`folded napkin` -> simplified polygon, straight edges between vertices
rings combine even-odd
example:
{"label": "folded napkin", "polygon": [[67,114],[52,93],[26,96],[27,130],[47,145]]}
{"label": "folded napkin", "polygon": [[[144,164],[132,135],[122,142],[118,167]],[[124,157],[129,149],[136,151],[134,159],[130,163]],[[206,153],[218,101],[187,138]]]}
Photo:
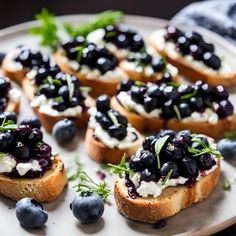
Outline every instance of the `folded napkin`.
{"label": "folded napkin", "polygon": [[171,21],[178,24],[183,24],[191,26],[198,25],[204,27],[217,33],[221,35],[231,42],[236,45],[236,0],[212,0],[208,1],[200,2],[193,3],[183,9],[172,18]]}

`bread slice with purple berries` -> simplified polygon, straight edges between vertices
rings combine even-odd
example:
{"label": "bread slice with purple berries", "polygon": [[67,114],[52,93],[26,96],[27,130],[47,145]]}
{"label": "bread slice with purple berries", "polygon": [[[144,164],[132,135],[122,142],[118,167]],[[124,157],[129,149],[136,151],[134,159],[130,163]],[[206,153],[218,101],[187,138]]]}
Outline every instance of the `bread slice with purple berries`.
{"label": "bread slice with purple berries", "polygon": [[[172,26],[170,26],[165,29],[158,30],[152,33],[149,38],[150,43],[157,51],[159,53],[167,59],[167,61],[178,68],[180,73],[184,75],[186,78],[192,82],[194,82],[200,79],[204,81],[213,86],[222,85],[228,88],[236,84],[236,71],[227,63],[222,59],[215,54],[214,45],[209,43],[204,40],[200,34],[194,32],[189,38],[190,43],[192,39],[192,48],[189,53],[182,55],[175,45],[177,40],[186,40],[179,38],[185,33]],[[185,34],[190,35],[190,31]]]}
{"label": "bread slice with purple berries", "polygon": [[220,172],[220,163],[218,162],[216,169],[208,175],[204,177],[198,182],[191,187],[183,186],[167,187],[169,188],[164,189],[161,195],[155,198],[153,197],[145,197],[131,198],[128,194],[128,189],[125,184],[124,179],[117,178],[115,182],[114,194],[118,210],[126,217],[130,219],[145,222],[151,223],[155,223],[160,220],[174,215],[184,208],[188,208],[194,204],[202,201],[208,197],[214,189],[219,182]]}
{"label": "bread slice with purple berries", "polygon": [[67,178],[65,169],[64,165],[59,156],[55,157],[54,156],[52,169],[44,173],[43,177],[31,179],[25,178],[14,178],[8,177],[3,174],[0,174],[0,194],[10,198],[17,201],[25,197],[29,197],[34,199],[40,202],[46,202],[55,200],[62,192],[64,188],[67,183]]}

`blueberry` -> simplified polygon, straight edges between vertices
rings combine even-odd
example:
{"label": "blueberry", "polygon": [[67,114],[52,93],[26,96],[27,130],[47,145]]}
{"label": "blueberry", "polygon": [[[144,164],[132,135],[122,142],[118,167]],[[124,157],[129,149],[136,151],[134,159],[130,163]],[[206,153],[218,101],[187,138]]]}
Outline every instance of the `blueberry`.
{"label": "blueberry", "polygon": [[176,144],[168,143],[166,147],[161,150],[161,157],[163,157],[163,159],[170,161],[177,161],[182,159],[183,157],[183,155],[182,148],[178,147]]}
{"label": "blueberry", "polygon": [[190,53],[189,52],[190,45],[190,41],[184,36],[180,36],[177,40],[176,46],[177,46],[178,49],[179,47],[180,52],[185,55],[186,54]]}
{"label": "blueberry", "polygon": [[145,167],[142,165],[140,156],[138,155],[135,156],[134,155],[131,159],[129,164],[131,169],[135,171],[136,172],[138,172],[144,170]]}
{"label": "blueberry", "polygon": [[[207,138],[199,135],[198,135],[193,138],[199,140],[203,142],[208,146],[209,146],[209,142]],[[195,141],[192,143],[192,148],[197,149],[203,149],[204,148],[203,145],[202,146],[199,142]]]}
{"label": "blueberry", "polygon": [[162,89],[160,89],[160,87],[158,85],[154,84],[153,85],[148,87],[147,91],[147,95],[150,97],[152,97],[159,98],[162,94]]}
{"label": "blueberry", "polygon": [[1,52],[0,53],[0,66],[1,66],[4,59],[6,55],[5,53]]}
{"label": "blueberry", "polygon": [[107,116],[103,115],[100,120],[98,120],[99,123],[104,130],[108,130],[110,126],[111,127],[113,124],[113,123]]}
{"label": "blueberry", "polygon": [[181,163],[180,168],[180,175],[186,178],[196,178],[198,175],[199,170],[198,167],[197,162],[195,160],[187,158],[184,158]]}
{"label": "blueberry", "polygon": [[72,97],[70,102],[69,103],[70,108],[71,107],[75,107],[79,105],[80,103],[79,99],[76,97]]}
{"label": "blueberry", "polygon": [[214,50],[214,45],[212,43],[208,43],[202,40],[202,41],[199,42],[199,46],[203,49],[204,52],[212,52],[210,53],[214,52],[215,48]]}
{"label": "blueberry", "polygon": [[144,150],[141,153],[140,157],[141,159],[141,163],[144,167],[149,168],[147,169],[157,166],[155,165],[156,163],[156,158],[150,151]]}
{"label": "blueberry", "polygon": [[51,106],[52,106],[53,109],[58,111],[61,112],[65,110],[66,108],[67,110],[67,106],[64,101],[61,102],[53,101]]}
{"label": "blueberry", "polygon": [[16,207],[16,216],[20,223],[22,227],[31,228],[40,228],[44,226],[48,219],[48,215],[46,211],[44,211],[42,205],[37,202],[36,200],[29,198],[24,198],[17,202]]}
{"label": "blueberry", "polygon": [[8,101],[6,97],[2,97],[1,99],[0,97],[0,112],[4,112],[7,106],[7,103]]}
{"label": "blueberry", "polygon": [[191,140],[192,138],[190,132],[187,130],[183,130],[178,133],[177,134],[175,138],[175,142],[177,145],[186,146],[190,146],[191,144]]}
{"label": "blueberry", "polygon": [[115,45],[119,48],[127,48],[129,46],[130,42],[129,38],[124,34],[118,34],[115,39],[114,42]]}
{"label": "blueberry", "polygon": [[202,60],[203,56],[203,52],[204,53],[202,49],[203,48],[201,48],[197,45],[196,44],[192,44],[189,49],[190,51],[190,55],[192,55],[192,57],[196,60]]}
{"label": "blueberry", "polygon": [[209,99],[211,95],[212,89],[207,83],[203,83],[200,87],[199,85],[199,92],[203,97],[207,97]]}
{"label": "blueberry", "polygon": [[47,84],[43,84],[41,87],[39,92],[44,95],[48,98],[53,98],[56,94],[55,87],[53,85]]}
{"label": "blueberry", "polygon": [[221,66],[221,62],[220,58],[216,55],[209,52],[207,52],[203,54],[203,60],[204,64],[208,66],[214,70],[218,70]]}
{"label": "blueberry", "polygon": [[9,90],[11,86],[9,80],[8,82],[5,78],[1,77],[0,78],[0,92],[1,96],[5,95]]}
{"label": "blueberry", "polygon": [[217,107],[216,112],[221,120],[222,119],[223,119],[233,114],[234,108],[231,102],[227,100],[223,100],[218,104],[218,109]]}
{"label": "blueberry", "polygon": [[32,133],[30,133],[28,138],[31,143],[37,143],[41,141],[42,141],[43,135],[43,133],[37,128],[33,128],[31,132]]}
{"label": "blueberry", "polygon": [[161,117],[165,119],[170,119],[174,117],[175,117],[175,112],[173,108],[173,101],[171,100],[169,100],[163,104],[162,110]]}
{"label": "blueberry", "polygon": [[198,33],[194,31],[189,31],[191,32],[187,32],[186,31],[185,36],[192,44],[197,44],[201,41],[203,40],[202,36]]}
{"label": "blueberry", "polygon": [[158,99],[156,98],[146,97],[145,96],[143,105],[145,110],[145,111],[150,112],[159,106],[160,103]]}
{"label": "blueberry", "polygon": [[20,125],[27,125],[31,127],[32,128],[36,128],[40,129],[41,127],[41,123],[39,119],[37,118],[39,117],[34,116],[30,116],[26,118],[25,118],[21,121]]}
{"label": "blueberry", "polygon": [[202,97],[198,96],[194,96],[190,98],[189,104],[193,110],[200,111],[202,110],[204,106]]}
{"label": "blueberry", "polygon": [[228,158],[232,158],[236,156],[236,142],[235,140],[227,139],[222,139],[218,142],[217,147],[217,148],[222,155],[223,157]]}
{"label": "blueberry", "polygon": [[126,137],[127,133],[126,127],[122,126],[124,125],[115,126],[117,125],[113,125],[108,128],[108,132],[110,136],[119,140],[122,140]]}
{"label": "blueberry", "polygon": [[144,46],[144,42],[142,38],[139,34],[136,34],[132,36],[131,43],[131,51],[137,52],[141,50]]}
{"label": "blueberry", "polygon": [[218,101],[227,100],[229,96],[229,94],[222,85],[217,85],[219,86],[214,87],[212,91],[213,91],[213,97],[214,101]]}
{"label": "blueberry", "polygon": [[110,109],[110,98],[109,96],[104,94],[104,95],[99,96],[96,101],[96,104],[97,110],[105,113]]}
{"label": "blueberry", "polygon": [[135,102],[141,104],[143,103],[144,99],[144,95],[146,91],[146,87],[144,87],[132,86],[131,89],[131,99]]}
{"label": "blueberry", "polygon": [[170,72],[165,72],[160,80],[156,82],[163,83],[167,83],[172,82],[172,76]]}
{"label": "blueberry", "polygon": [[70,206],[71,209],[74,215],[81,223],[86,224],[90,224],[96,222],[103,215],[104,209],[104,204],[103,200],[95,193],[83,192],[81,194],[77,194]]}
{"label": "blueberry", "polygon": [[51,147],[47,144],[42,142],[40,143],[38,143],[35,147],[33,151],[34,151],[34,155],[39,159],[51,159],[52,155],[51,151],[52,151]]}
{"label": "blueberry", "polygon": [[76,135],[76,126],[74,122],[70,120],[66,119],[62,120],[61,120],[56,123],[53,128],[52,133],[56,140],[60,145],[64,144],[68,144],[69,143],[73,140]]}
{"label": "blueberry", "polygon": [[182,84],[177,88],[179,89],[177,89],[180,94],[183,95],[192,93],[194,90],[195,89],[191,86],[186,84]]}
{"label": "blueberry", "polygon": [[61,71],[58,65],[53,65],[55,66],[51,66],[49,69],[49,74],[53,77],[54,77]]}
{"label": "blueberry", "polygon": [[14,122],[15,123],[17,123],[17,116],[15,112],[5,111],[7,112],[4,112],[0,114],[0,124],[2,124],[3,120],[6,119],[6,121],[10,121],[10,120]]}
{"label": "blueberry", "polygon": [[151,145],[154,139],[155,141],[156,137],[157,136],[151,135],[153,136],[149,136],[144,139],[143,145],[143,149],[146,150],[151,151],[152,147]]}
{"label": "blueberry", "polygon": [[170,139],[173,139],[176,135],[177,134],[174,130],[166,129],[161,129],[158,135],[159,137],[163,137],[168,135],[169,137],[170,135]]}
{"label": "blueberry", "polygon": [[201,155],[202,156],[196,158],[200,170],[208,170],[212,168],[212,165],[213,167],[216,163],[214,159],[213,160],[210,154],[205,154]]}
{"label": "blueberry", "polygon": [[105,74],[106,72],[114,69],[114,66],[111,60],[107,58],[103,57],[102,57],[98,59],[96,65],[96,67],[100,70],[102,74]]}
{"label": "blueberry", "polygon": [[166,41],[173,40],[171,41],[176,41],[178,37],[182,34],[180,30],[173,26],[170,25],[166,27],[166,33],[164,37]]}
{"label": "blueberry", "polygon": [[20,141],[24,141],[28,140],[28,137],[32,130],[32,128],[28,125],[19,125],[15,131],[14,130],[14,135],[17,140]]}
{"label": "blueberry", "polygon": [[174,178],[174,179],[179,177],[179,170],[177,164],[173,162],[167,162],[163,164],[160,170],[160,174],[162,177],[166,177],[171,170],[172,170],[172,174],[171,174],[170,178]]}
{"label": "blueberry", "polygon": [[15,158],[20,159],[27,160],[31,158],[32,156],[31,148],[28,144],[24,144],[21,142],[17,142],[16,146],[15,147],[11,152],[11,153]]}
{"label": "blueberry", "polygon": [[126,79],[122,80],[119,86],[119,91],[129,91],[134,83],[134,81],[130,79]]}
{"label": "blueberry", "polygon": [[13,148],[15,143],[15,139],[13,135],[9,132],[1,132],[0,135],[0,150],[1,152],[5,152],[12,149]]}
{"label": "blueberry", "polygon": [[39,68],[35,77],[35,81],[37,85],[40,85],[43,81],[44,80],[46,79],[49,73],[49,72],[46,68],[42,67],[40,68]]}
{"label": "blueberry", "polygon": [[168,99],[175,100],[179,98],[180,96],[180,94],[179,94],[177,89],[171,86],[167,86],[164,90],[163,92],[164,96]]}
{"label": "blueberry", "polygon": [[142,53],[140,56],[139,61],[143,64],[145,65],[153,63],[152,62],[152,56],[146,53]]}
{"label": "blueberry", "polygon": [[149,182],[152,181],[156,181],[157,179],[156,175],[148,170],[149,169],[146,169],[142,171],[141,174],[141,181]]}
{"label": "blueberry", "polygon": [[122,115],[118,112],[112,109],[111,110],[111,111],[113,114],[117,119],[118,123],[124,126],[125,127],[127,127],[128,123],[128,119],[124,116]]}
{"label": "blueberry", "polygon": [[153,57],[152,60],[152,67],[155,72],[163,72],[166,67],[166,64],[164,60],[162,59],[164,58]]}
{"label": "blueberry", "polygon": [[58,96],[62,97],[65,101],[68,101],[69,99],[69,90],[67,85],[64,85],[60,87],[58,91]]}
{"label": "blueberry", "polygon": [[187,103],[186,103],[183,102],[179,104],[178,107],[179,110],[181,115],[181,118],[189,117],[191,115],[192,111],[192,110],[189,104]]}

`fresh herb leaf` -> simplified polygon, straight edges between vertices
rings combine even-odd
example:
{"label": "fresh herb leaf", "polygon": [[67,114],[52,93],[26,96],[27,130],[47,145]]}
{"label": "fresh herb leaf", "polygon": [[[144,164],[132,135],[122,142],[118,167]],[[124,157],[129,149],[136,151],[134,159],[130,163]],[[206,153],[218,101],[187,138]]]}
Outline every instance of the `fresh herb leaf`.
{"label": "fresh herb leaf", "polygon": [[173,169],[171,169],[166,176],[162,182],[163,187],[170,178],[173,172]]}
{"label": "fresh herb leaf", "polygon": [[71,102],[74,92],[74,82],[73,84],[70,76],[71,75],[65,74],[68,87],[69,93],[69,99]]}
{"label": "fresh herb leaf", "polygon": [[16,130],[18,126],[11,120],[6,120],[6,118],[5,116],[0,127],[0,131],[1,131]]}
{"label": "fresh herb leaf", "polygon": [[118,165],[108,164],[108,166],[112,167],[111,172],[112,173],[118,174],[121,179],[124,175],[124,174],[128,174],[132,176],[134,173],[130,168],[128,163],[126,161],[126,154],[124,154],[119,164]]}
{"label": "fresh herb leaf", "polygon": [[160,157],[159,155],[161,151],[161,150],[168,139],[169,137],[169,135],[167,135],[158,139],[157,140],[155,143],[155,152],[157,160],[157,168],[160,169],[161,167],[160,161]]}
{"label": "fresh herb leaf", "polygon": [[145,86],[145,83],[140,81],[135,81],[135,86],[141,87]]}
{"label": "fresh herb leaf", "polygon": [[73,27],[73,26],[67,23],[68,24],[64,24],[64,28],[71,37],[82,36],[86,37],[89,33],[95,30],[100,28],[104,28],[108,25],[114,25],[120,21],[121,21],[124,16],[123,12],[119,11],[115,11],[109,10],[110,11],[105,11],[101,13],[96,15],[90,22],[82,24],[78,26]]}
{"label": "fresh herb leaf", "polygon": [[53,98],[53,101],[60,103],[62,103],[64,101],[62,97],[60,96]]}
{"label": "fresh herb leaf", "polygon": [[181,118],[181,114],[177,105],[174,105],[173,108],[175,112],[178,119],[179,120],[183,119]]}
{"label": "fresh herb leaf", "polygon": [[83,54],[84,46],[80,45],[82,46],[77,46],[75,49],[76,52],[77,50],[77,60],[80,64],[81,60]]}
{"label": "fresh herb leaf", "polygon": [[178,88],[180,86],[179,83],[175,82],[171,81],[173,82],[168,82],[167,85],[170,86],[175,87],[173,88]]}
{"label": "fresh herb leaf", "polygon": [[40,44],[43,46],[47,46],[51,48],[52,51],[55,51],[58,47],[60,43],[60,39],[58,35],[58,25],[56,22],[56,20],[53,13],[50,13],[47,9],[43,8],[40,13],[35,16],[35,19],[39,21],[40,25],[39,27],[34,27],[30,29],[29,30],[30,33],[34,35],[40,36],[41,38]]}
{"label": "fresh herb leaf", "polygon": [[80,86],[80,91],[83,93],[88,93],[93,89],[91,87],[85,86]]}
{"label": "fresh herb leaf", "polygon": [[181,96],[180,99],[181,100],[189,100],[189,99],[197,94],[197,92],[195,89],[192,93],[186,94]]}
{"label": "fresh herb leaf", "polygon": [[111,120],[115,126],[119,126],[119,123],[115,115],[110,111],[108,111],[107,114],[108,116]]}
{"label": "fresh herb leaf", "polygon": [[0,158],[5,156],[9,153],[0,152]]}
{"label": "fresh herb leaf", "polygon": [[229,180],[228,179],[224,179],[223,186],[222,186],[224,190],[229,191],[231,188],[231,184]]}
{"label": "fresh herb leaf", "polygon": [[231,140],[236,139],[236,131],[226,131],[225,133],[224,131],[224,136],[223,134],[224,138],[229,139],[233,139]]}

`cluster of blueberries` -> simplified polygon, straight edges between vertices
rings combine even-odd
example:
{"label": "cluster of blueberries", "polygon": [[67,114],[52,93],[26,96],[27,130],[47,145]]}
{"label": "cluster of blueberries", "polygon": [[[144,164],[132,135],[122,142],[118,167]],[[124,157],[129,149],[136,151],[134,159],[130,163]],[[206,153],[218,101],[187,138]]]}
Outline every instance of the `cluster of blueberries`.
{"label": "cluster of blueberries", "polygon": [[87,109],[84,103],[85,97],[82,93],[80,84],[80,80],[75,76],[64,73],[60,71],[59,67],[57,65],[47,68],[43,67],[37,68],[37,73],[35,77],[35,82],[38,88],[36,95],[42,94],[49,98],[53,98],[54,100],[52,104],[52,108],[60,112],[64,111],[65,109],[74,107],[80,105],[84,110]]}
{"label": "cluster of blueberries", "polygon": [[[51,169],[52,165],[51,156],[52,158],[51,148],[49,145],[43,142],[43,134],[40,129],[41,123],[37,117],[29,117],[23,120],[19,125],[15,125],[15,127],[7,130],[7,121],[13,121],[15,124],[17,121],[17,115],[13,112],[5,112],[0,114],[0,121],[2,128],[0,134],[0,153],[8,153],[13,156],[17,163],[23,163],[27,162],[32,159],[38,161],[41,167],[41,171],[35,171],[29,170],[24,176],[24,178],[37,178],[42,176],[47,170]],[[4,174],[7,176],[17,178],[21,177],[15,167],[11,172]]]}
{"label": "cluster of blueberries", "polygon": [[[97,112],[95,116],[96,121],[100,124],[103,129],[107,131],[110,136],[119,140],[120,140],[124,139],[127,135],[127,131],[128,121],[126,117],[122,115],[118,112],[110,108],[110,100],[109,96],[105,95],[102,95],[97,98],[96,104]],[[111,117],[111,116],[112,115],[114,116],[118,123],[119,124],[114,124],[114,122]],[[112,114],[111,115],[107,114],[110,112]]]}
{"label": "cluster of blueberries", "polygon": [[70,40],[63,43],[62,43],[61,47],[63,48],[65,52],[67,57],[71,60],[77,60],[82,65],[87,65],[91,68],[93,69],[97,69],[103,74],[114,69],[117,65],[118,63],[117,58],[113,55],[104,47],[99,47],[94,44],[95,43],[90,43],[85,40],[84,37],[79,36],[79,37]]}
{"label": "cluster of blueberries", "polygon": [[[174,84],[156,84],[148,85],[137,83],[131,80],[123,80],[120,85],[119,91],[124,91],[130,94],[132,100],[138,104],[142,104],[146,112],[150,112],[157,108],[162,110],[161,117],[165,119],[170,119],[175,117],[179,118],[175,108],[177,107],[182,118],[190,116],[192,112],[196,111],[199,112],[203,112],[208,107],[212,108],[218,115],[222,119],[233,114],[234,107],[228,99],[229,95],[223,86],[219,85],[215,87],[210,87],[208,84],[201,81],[197,81],[192,85],[187,85],[183,84],[178,86]],[[217,106],[213,106],[213,103],[217,103]]]}
{"label": "cluster of blueberries", "polygon": [[145,66],[150,65],[153,69],[153,71],[158,73],[163,72],[166,68],[166,63],[164,59],[160,57],[155,56],[157,57],[151,55],[146,52],[143,52],[143,53],[132,55],[129,56],[128,61],[130,62],[134,62],[141,66]]}
{"label": "cluster of blueberries", "polygon": [[10,82],[5,79],[4,77],[0,77],[0,112],[3,112],[6,108],[8,103],[9,97],[8,98],[8,93],[11,88],[11,86]]}
{"label": "cluster of blueberries", "polygon": [[[129,164],[130,168],[135,172],[141,172],[141,180],[148,182],[151,181],[157,181],[161,178],[165,178],[172,169],[172,173],[170,178],[175,179],[181,176],[189,179],[186,184],[194,184],[199,174],[199,171],[205,171],[210,169],[217,163],[210,154],[206,153],[196,157],[188,150],[188,146],[199,150],[205,149],[199,142],[194,141],[192,136],[190,132],[186,130],[181,131],[177,133],[172,130],[161,130],[159,134],[150,136],[145,139],[143,143],[142,149],[140,153],[133,156]],[[161,168],[158,169],[156,153],[155,152],[155,144],[158,138],[163,137],[168,135],[169,137],[162,148],[159,155],[160,159],[160,164]],[[208,139],[202,136],[198,135],[194,137],[194,139],[198,139],[205,143],[208,147],[209,145]],[[131,185],[130,181],[126,182]],[[129,177],[127,175],[126,179]]]}
{"label": "cluster of blueberries", "polygon": [[176,48],[184,55],[192,55],[195,60],[197,60],[201,61],[206,65],[214,70],[218,70],[221,66],[221,61],[219,57],[214,53],[215,51],[214,45],[205,41],[204,40],[201,34],[198,33],[194,31],[192,32],[184,32],[173,26],[167,26],[166,29],[165,40],[168,41],[174,42],[176,44]]}
{"label": "cluster of blueberries", "polygon": [[133,52],[138,52],[144,48],[145,46],[144,41],[141,36],[138,32],[125,26],[117,26],[109,25],[105,27],[105,32],[104,39],[106,42],[110,42],[116,45],[118,48],[127,49]]}

